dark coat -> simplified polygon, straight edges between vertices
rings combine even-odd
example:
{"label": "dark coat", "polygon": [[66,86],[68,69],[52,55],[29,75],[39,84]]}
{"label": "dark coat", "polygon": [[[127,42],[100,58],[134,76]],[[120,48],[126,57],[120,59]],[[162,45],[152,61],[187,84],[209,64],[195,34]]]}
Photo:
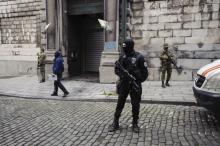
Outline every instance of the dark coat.
{"label": "dark coat", "polygon": [[[148,75],[147,63],[146,62],[142,54],[138,53],[140,52],[134,52],[132,53],[128,56],[124,55],[119,57],[119,60],[118,60],[123,67],[125,69],[133,76],[135,77],[137,82],[143,82],[147,79]],[[115,74],[119,76],[120,78],[120,80],[128,80],[126,76],[124,76],[124,75],[118,67],[119,66],[115,66]]]}
{"label": "dark coat", "polygon": [[64,61],[63,58],[58,50],[55,54],[55,56],[53,66],[53,73],[56,74],[62,74],[62,73],[64,70],[64,63],[63,65]]}

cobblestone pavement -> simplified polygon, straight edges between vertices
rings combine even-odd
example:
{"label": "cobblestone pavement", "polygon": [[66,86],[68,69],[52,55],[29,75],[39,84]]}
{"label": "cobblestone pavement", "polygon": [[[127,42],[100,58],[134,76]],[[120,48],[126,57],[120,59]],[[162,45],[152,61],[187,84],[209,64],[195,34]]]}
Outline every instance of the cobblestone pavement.
{"label": "cobblestone pavement", "polygon": [[[61,100],[59,99],[66,100],[87,100],[85,101],[92,100],[114,100],[118,98],[115,94],[115,84],[102,84],[94,82],[87,82],[79,80],[74,80],[68,79],[63,81],[63,83],[70,93],[70,95],[66,98],[61,98],[62,94],[63,93],[59,92],[60,96],[58,97],[51,97],[50,95],[53,90],[53,81],[48,81],[44,83],[39,84],[37,80],[37,76],[23,76],[19,77],[9,78],[4,79],[0,79],[0,95],[4,95],[17,96],[32,98],[37,98],[52,99],[50,98]],[[150,102],[168,102],[191,103],[196,103],[195,99],[193,95],[192,87],[193,83],[192,81],[187,81],[171,82],[172,87],[165,88],[165,89],[161,88],[161,82],[155,81],[145,81],[143,84],[143,89],[142,100]]]}
{"label": "cobblestone pavement", "polygon": [[140,121],[141,130],[139,134],[133,133],[130,126],[132,120],[131,115],[131,106],[127,103],[120,119],[121,127],[119,131],[115,132],[108,132],[108,127],[111,122],[116,103],[108,102],[90,102],[68,101],[46,100],[23,99],[19,98],[4,97],[0,97],[0,145],[3,146],[36,146],[67,146],[71,145],[76,146],[91,145],[126,146],[174,146],[220,146],[220,128],[212,113],[203,108],[194,106],[183,106],[152,104],[141,104]]}

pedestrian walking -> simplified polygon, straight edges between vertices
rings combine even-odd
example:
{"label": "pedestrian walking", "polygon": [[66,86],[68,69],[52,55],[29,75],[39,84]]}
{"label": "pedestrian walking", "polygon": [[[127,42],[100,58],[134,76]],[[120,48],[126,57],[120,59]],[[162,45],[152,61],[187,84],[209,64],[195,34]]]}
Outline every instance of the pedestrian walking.
{"label": "pedestrian walking", "polygon": [[64,62],[61,52],[62,51],[56,51],[55,54],[53,62],[53,75],[54,73],[57,77],[57,78],[54,82],[54,90],[52,94],[50,95],[53,96],[58,96],[58,88],[60,88],[63,92],[64,93],[63,97],[66,97],[69,93],[66,89],[61,82],[62,76],[62,74],[64,70],[64,66],[63,62]]}
{"label": "pedestrian walking", "polygon": [[40,83],[45,82],[45,69],[46,55],[44,51],[44,48],[41,48],[39,53],[37,53],[38,60],[37,69],[39,80]]}
{"label": "pedestrian walking", "polygon": [[144,58],[142,54],[134,50],[134,41],[131,39],[126,39],[123,44],[123,48],[124,54],[120,56],[118,61],[116,61],[115,66],[115,74],[119,76],[119,81],[117,85],[118,99],[117,105],[115,110],[113,123],[110,125],[109,130],[111,132],[115,131],[119,129],[119,118],[124,107],[128,94],[130,94],[132,107],[132,115],[133,119],[132,126],[134,132],[138,133],[139,131],[138,123],[140,106],[141,97],[142,91],[142,87],[141,83],[145,81],[147,79],[148,75],[147,63],[146,63]]}
{"label": "pedestrian walking", "polygon": [[[172,71],[172,67],[173,59],[174,55],[168,50],[168,45],[166,42],[163,46],[163,49],[160,55],[161,67],[160,66],[161,74],[162,86],[164,89],[167,85],[168,87],[170,86],[169,82],[171,77]],[[166,79],[166,83],[164,83],[165,79],[165,75],[167,74]]]}

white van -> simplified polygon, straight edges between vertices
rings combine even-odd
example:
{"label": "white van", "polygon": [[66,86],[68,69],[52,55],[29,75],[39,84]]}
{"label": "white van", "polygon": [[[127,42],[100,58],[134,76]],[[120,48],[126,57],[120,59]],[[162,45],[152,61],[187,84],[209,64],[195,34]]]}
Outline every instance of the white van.
{"label": "white van", "polygon": [[197,100],[197,103],[202,106],[209,108],[220,108],[217,106],[220,106],[220,59],[204,66],[198,70],[197,75],[195,78],[193,89],[194,94]]}

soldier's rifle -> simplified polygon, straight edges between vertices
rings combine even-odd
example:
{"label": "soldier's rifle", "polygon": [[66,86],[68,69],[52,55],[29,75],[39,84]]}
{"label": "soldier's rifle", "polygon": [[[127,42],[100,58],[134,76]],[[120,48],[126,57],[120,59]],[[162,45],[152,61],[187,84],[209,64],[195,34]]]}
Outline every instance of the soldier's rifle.
{"label": "soldier's rifle", "polygon": [[120,63],[119,61],[116,61],[115,64],[122,72],[122,73],[128,77],[131,83],[134,90],[137,91],[138,91],[140,87],[139,86],[136,82],[136,78],[129,73]]}
{"label": "soldier's rifle", "polygon": [[182,66],[178,66],[176,61],[172,58],[170,58],[171,60],[171,62],[174,66],[178,74],[181,74],[183,69]]}
{"label": "soldier's rifle", "polygon": [[40,64],[39,63],[40,54],[38,52],[37,55],[37,62],[38,60],[37,66],[39,67]]}

